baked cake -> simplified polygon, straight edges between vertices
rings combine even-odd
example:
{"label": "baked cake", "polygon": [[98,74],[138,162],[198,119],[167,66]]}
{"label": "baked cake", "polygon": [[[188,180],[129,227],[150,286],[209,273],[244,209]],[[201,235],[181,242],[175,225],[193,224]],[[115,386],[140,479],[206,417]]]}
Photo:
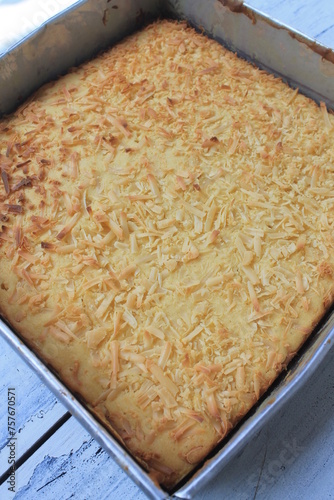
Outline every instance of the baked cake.
{"label": "baked cake", "polygon": [[247,412],[292,358],[333,301],[334,239],[334,120],[323,103],[319,106],[278,79],[258,69],[182,23],[161,20],[132,35],[108,51],[43,88],[0,124],[0,308],[2,315],[123,444],[163,487],[172,488],[197,465]]}

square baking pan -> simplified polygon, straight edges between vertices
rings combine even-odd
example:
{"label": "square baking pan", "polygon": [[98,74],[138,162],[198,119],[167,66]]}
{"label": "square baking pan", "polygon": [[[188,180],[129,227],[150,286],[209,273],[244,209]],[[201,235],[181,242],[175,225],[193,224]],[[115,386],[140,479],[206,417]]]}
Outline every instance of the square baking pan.
{"label": "square baking pan", "polygon": [[[258,66],[280,77],[290,85],[318,102],[325,102],[328,108],[334,109],[334,54],[332,50],[281,24],[239,1],[226,0],[128,0],[88,0],[77,2],[74,6],[52,19],[4,54],[0,59],[0,116],[13,110],[43,84],[66,72],[70,67],[81,63],[100,51],[112,45],[147,22],[158,17],[182,19]],[[285,371],[239,424],[195,471],[172,491],[167,492],[157,485],[140,465],[63,384],[57,377],[29,348],[4,321],[0,320],[0,333],[34,370],[71,412],[149,497],[157,499],[167,498],[172,495],[176,498],[191,498],[226,465],[231,458],[246,445],[265,423],[302,385],[306,379],[315,371],[326,355],[334,340],[334,315],[332,310],[321,322]]]}

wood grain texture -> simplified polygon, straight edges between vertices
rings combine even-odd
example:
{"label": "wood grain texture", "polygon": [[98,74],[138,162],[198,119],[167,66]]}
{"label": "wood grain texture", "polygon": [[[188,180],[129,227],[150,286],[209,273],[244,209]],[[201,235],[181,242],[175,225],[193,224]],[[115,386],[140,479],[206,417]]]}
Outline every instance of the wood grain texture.
{"label": "wood grain texture", "polygon": [[334,47],[334,2],[331,0],[320,0],[316,2],[309,0],[247,0],[247,4],[261,11],[301,32],[306,34],[311,37],[328,46]]}
{"label": "wood grain texture", "polygon": [[6,446],[8,438],[7,421],[7,397],[8,387],[14,387],[16,394],[16,429],[19,440],[19,444],[16,451],[16,460],[23,456],[35,442],[37,437],[42,435],[66,413],[66,409],[40,380],[36,375],[21,359],[4,340],[0,337],[0,378],[2,382],[0,390],[0,477],[8,468],[8,449]]}
{"label": "wood grain texture", "polygon": [[[79,423],[72,417],[69,421],[64,424],[33,456],[21,466],[18,472],[18,490],[14,500],[36,500],[41,498],[65,500],[71,498],[84,499],[97,498],[101,499],[123,498],[134,498],[141,500],[147,498],[91,437],[89,433],[83,429]],[[0,487],[0,498],[6,498],[6,488],[5,484]]]}

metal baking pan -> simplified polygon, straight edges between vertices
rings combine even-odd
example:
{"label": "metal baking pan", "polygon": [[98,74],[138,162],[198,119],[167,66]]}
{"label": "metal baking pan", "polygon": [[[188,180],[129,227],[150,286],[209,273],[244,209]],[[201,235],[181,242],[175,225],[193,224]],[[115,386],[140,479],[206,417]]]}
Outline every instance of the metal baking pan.
{"label": "metal baking pan", "polygon": [[[119,40],[150,19],[158,17],[171,17],[185,20],[243,57],[281,77],[289,84],[315,100],[325,102],[329,108],[334,109],[334,51],[277,22],[238,0],[103,0],[83,0],[52,19],[4,54],[0,59],[0,116],[13,110],[38,87]],[[154,483],[146,472],[71,393],[40,359],[36,356],[5,322],[0,319],[0,333],[40,377],[71,412],[149,497],[156,499],[168,498],[172,495],[176,498],[191,498],[225,466],[228,462],[254,435],[264,424],[301,386],[310,375],[315,372],[334,342],[334,311],[328,313],[284,372],[256,405],[201,466],[171,492],[167,492]]]}

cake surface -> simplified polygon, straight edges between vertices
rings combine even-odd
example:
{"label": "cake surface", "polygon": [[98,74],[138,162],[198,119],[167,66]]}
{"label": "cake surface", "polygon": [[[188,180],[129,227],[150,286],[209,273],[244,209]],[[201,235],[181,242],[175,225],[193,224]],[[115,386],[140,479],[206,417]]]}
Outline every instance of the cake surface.
{"label": "cake surface", "polygon": [[184,24],[162,20],[133,35],[105,53],[43,88],[15,113],[0,122],[0,313],[75,393],[80,395],[92,410],[164,487],[172,488],[201,461],[253,405],[291,359],[333,302],[334,284],[334,116],[276,78],[256,68]]}

